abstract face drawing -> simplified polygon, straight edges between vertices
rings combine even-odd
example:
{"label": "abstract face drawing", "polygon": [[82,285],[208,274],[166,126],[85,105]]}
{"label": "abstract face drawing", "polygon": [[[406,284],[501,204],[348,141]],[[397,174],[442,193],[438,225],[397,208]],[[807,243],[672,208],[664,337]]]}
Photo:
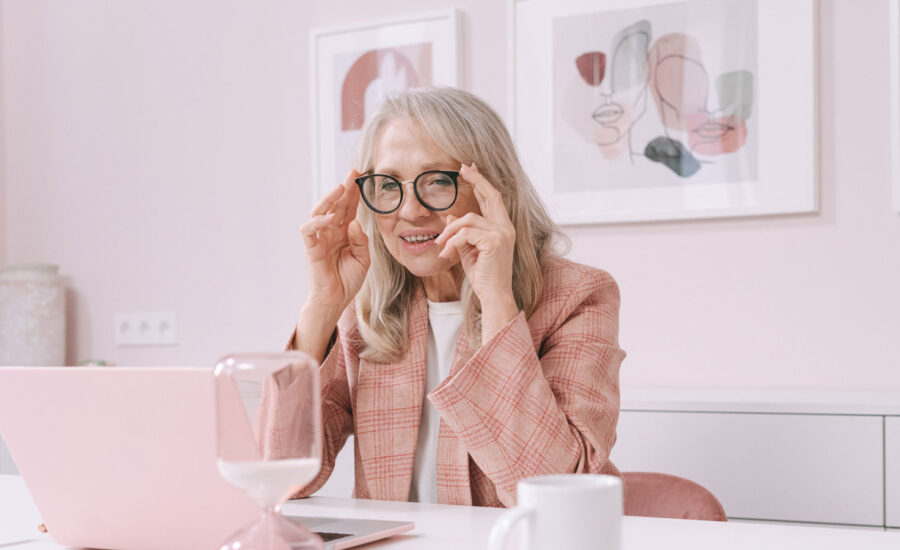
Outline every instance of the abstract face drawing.
{"label": "abstract face drawing", "polygon": [[608,158],[616,158],[627,148],[631,153],[630,132],[633,126],[646,112],[648,81],[648,54],[652,37],[650,22],[641,20],[623,29],[614,36],[609,54],[602,52],[590,52],[583,54],[576,59],[576,65],[581,76],[588,84],[598,89],[598,104],[590,114],[594,124],[594,141],[599,145],[604,156]]}
{"label": "abstract face drawing", "polygon": [[373,112],[378,101],[388,93],[426,84],[430,81],[430,71],[431,45],[427,42],[406,47],[422,50],[420,57],[426,61],[424,78],[418,73],[416,65],[398,48],[385,48],[369,51],[361,55],[353,64],[347,72],[341,87],[341,131],[359,130],[365,121],[367,113]]}
{"label": "abstract face drawing", "polygon": [[746,119],[752,114],[753,92],[753,75],[747,71],[735,71],[721,74],[715,82],[719,105],[714,108],[709,105],[709,76],[703,64],[699,46],[691,37],[683,34],[669,34],[659,38],[650,51],[650,80],[653,96],[664,128],[686,132],[689,149],[698,155],[719,155],[736,151],[744,145],[747,135]]}

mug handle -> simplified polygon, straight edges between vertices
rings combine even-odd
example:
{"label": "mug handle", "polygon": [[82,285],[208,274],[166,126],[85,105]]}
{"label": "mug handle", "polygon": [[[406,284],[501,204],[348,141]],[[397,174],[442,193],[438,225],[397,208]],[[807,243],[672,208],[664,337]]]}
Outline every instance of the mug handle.
{"label": "mug handle", "polygon": [[516,507],[503,513],[495,523],[490,534],[488,546],[489,550],[504,550],[507,536],[512,527],[521,519],[532,519],[535,513],[535,509],[531,507]]}

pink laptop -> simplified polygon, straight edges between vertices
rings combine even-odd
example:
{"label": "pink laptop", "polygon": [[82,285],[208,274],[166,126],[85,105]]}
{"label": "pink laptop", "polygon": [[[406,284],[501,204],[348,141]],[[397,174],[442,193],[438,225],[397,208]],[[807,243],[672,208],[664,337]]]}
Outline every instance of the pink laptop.
{"label": "pink laptop", "polygon": [[[233,532],[250,522],[258,511],[254,501],[219,477],[216,462],[212,368],[0,367],[0,431],[54,542],[65,546],[137,550],[215,550]],[[336,532],[326,547],[345,548],[412,529],[411,523],[308,518],[303,522],[315,530]]]}

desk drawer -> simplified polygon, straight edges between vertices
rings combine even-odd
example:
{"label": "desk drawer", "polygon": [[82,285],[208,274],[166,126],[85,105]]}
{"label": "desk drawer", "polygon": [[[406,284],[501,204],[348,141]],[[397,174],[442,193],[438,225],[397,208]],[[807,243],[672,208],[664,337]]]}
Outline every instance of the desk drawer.
{"label": "desk drawer", "polygon": [[613,461],[621,471],[658,471],[682,476],[704,485],[720,499],[729,517],[739,518],[874,525],[884,525],[882,416],[840,416],[836,415],[658,412],[623,411],[620,418],[617,443],[612,454]]}

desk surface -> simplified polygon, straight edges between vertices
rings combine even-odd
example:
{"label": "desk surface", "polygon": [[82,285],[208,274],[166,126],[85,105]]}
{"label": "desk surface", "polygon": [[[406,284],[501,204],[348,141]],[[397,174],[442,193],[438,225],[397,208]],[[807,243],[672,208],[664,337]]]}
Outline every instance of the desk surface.
{"label": "desk surface", "polygon": [[[673,550],[793,550],[797,549],[836,550],[857,549],[875,550],[900,548],[900,533],[840,528],[738,523],[724,523],[632,517],[625,517],[623,523],[623,550],[654,550],[662,548]],[[486,508],[317,497],[285,503],[284,509],[287,514],[407,521],[414,521],[417,528],[408,534],[368,545],[362,548],[452,550],[485,548],[490,528],[502,510]],[[37,532],[36,526],[41,523],[40,516],[21,478],[17,476],[0,475],[0,547],[4,550],[46,550],[62,548],[51,541],[48,535]]]}

